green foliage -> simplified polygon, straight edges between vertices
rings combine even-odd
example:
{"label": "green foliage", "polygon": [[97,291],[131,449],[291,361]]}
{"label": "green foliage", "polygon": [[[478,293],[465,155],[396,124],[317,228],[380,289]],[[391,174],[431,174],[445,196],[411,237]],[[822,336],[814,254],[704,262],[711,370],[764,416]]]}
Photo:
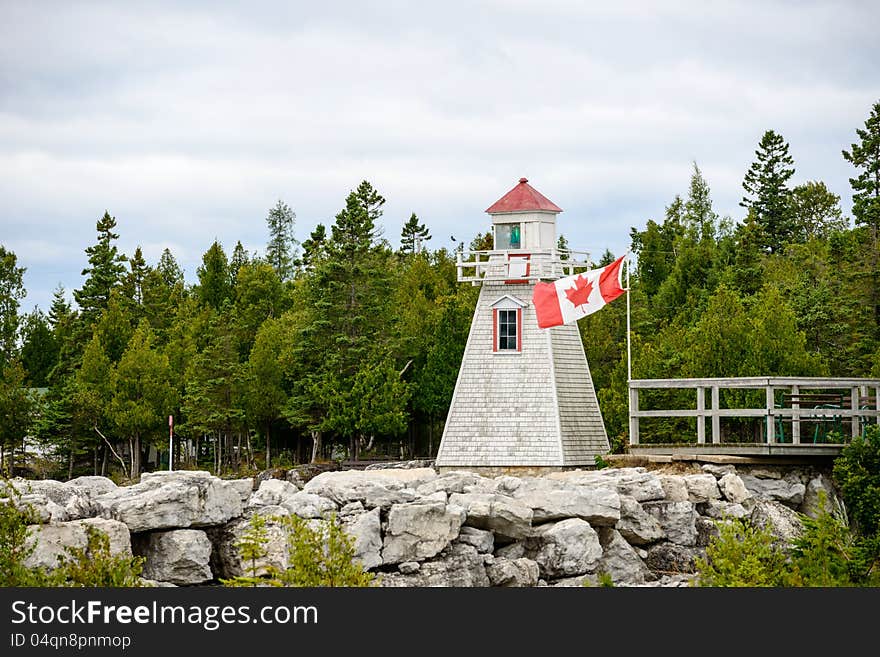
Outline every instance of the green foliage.
{"label": "green foliage", "polygon": [[232,283],[228,260],[221,244],[216,239],[202,258],[202,265],[196,270],[199,282],[198,289],[198,296],[202,304],[209,306],[218,311],[222,308],[224,303],[231,298],[232,290]]}
{"label": "green foliage", "polygon": [[306,520],[294,515],[270,518],[285,533],[288,549],[288,567],[282,571],[270,566],[262,565],[260,561],[266,556],[265,544],[267,539],[267,518],[255,513],[251,518],[247,529],[236,544],[241,558],[246,565],[246,574],[220,582],[228,586],[342,587],[367,587],[375,584],[377,576],[364,570],[362,564],[354,558],[354,542],[334,514],[322,521]]}
{"label": "green foliage", "polygon": [[28,540],[30,525],[37,522],[35,515],[29,507],[20,508],[20,496],[13,486],[6,481],[0,480],[0,587],[45,586],[49,577],[42,571],[25,566],[25,562],[37,546]]}
{"label": "green foliage", "polygon": [[775,542],[775,538],[769,530],[757,528],[744,519],[730,518],[716,523],[719,534],[711,540],[706,552],[706,557],[696,559],[696,568],[698,576],[693,582],[702,587],[774,587],[786,585],[786,555]]}
{"label": "green foliage", "polygon": [[16,343],[20,319],[18,314],[19,302],[26,294],[23,284],[23,275],[26,269],[17,265],[17,258],[14,252],[8,250],[0,243],[0,368],[13,358],[17,350]]}
{"label": "green foliage", "polygon": [[21,332],[22,340],[20,359],[23,366],[27,372],[28,384],[32,387],[44,387],[48,385],[50,374],[58,361],[59,353],[59,345],[45,315],[39,308],[35,308],[32,312],[25,317]]}
{"label": "green foliage", "polygon": [[859,171],[858,175],[849,181],[853,190],[853,212],[857,224],[872,228],[875,249],[877,242],[877,232],[880,228],[880,100],[872,105],[872,109],[862,129],[855,129],[861,142],[852,144],[851,149],[842,151],[843,157]]}
{"label": "green foliage", "polygon": [[281,281],[291,278],[293,271],[293,266],[296,256],[295,252],[296,244],[294,237],[294,225],[296,215],[288,205],[279,199],[276,204],[269,212],[266,219],[270,237],[266,250],[266,259]]}
{"label": "green foliage", "polygon": [[842,450],[834,462],[833,474],[851,519],[861,535],[868,537],[880,534],[880,426],[871,423],[862,435],[854,438]]}
{"label": "green foliage", "polygon": [[96,225],[98,240],[96,244],[86,249],[89,265],[80,272],[87,277],[81,289],[74,291],[74,298],[80,309],[80,316],[85,326],[89,327],[92,323],[108,305],[111,291],[120,284],[125,270],[124,264],[126,257],[118,252],[115,242],[120,236],[114,232],[117,222],[106,210]]}
{"label": "green foliage", "polygon": [[425,247],[425,243],[431,239],[430,233],[425,224],[420,223],[416,214],[412,213],[410,218],[404,225],[401,232],[400,245],[399,252],[403,255],[411,255],[421,252]]}
{"label": "green foliage", "polygon": [[66,554],[59,557],[59,565],[51,574],[52,585],[67,587],[141,587],[141,575],[145,558],[111,553],[108,534],[90,525],[84,525],[87,536],[87,546],[80,548],[67,547]]}
{"label": "green foliage", "polygon": [[775,254],[794,236],[794,228],[791,216],[789,199],[791,193],[786,184],[794,173],[793,160],[789,153],[789,146],[782,136],[768,129],[763,135],[756,151],[756,159],[746,174],[743,184],[746,194],[740,205],[750,210],[754,210],[757,219],[764,231],[765,241],[763,245]]}

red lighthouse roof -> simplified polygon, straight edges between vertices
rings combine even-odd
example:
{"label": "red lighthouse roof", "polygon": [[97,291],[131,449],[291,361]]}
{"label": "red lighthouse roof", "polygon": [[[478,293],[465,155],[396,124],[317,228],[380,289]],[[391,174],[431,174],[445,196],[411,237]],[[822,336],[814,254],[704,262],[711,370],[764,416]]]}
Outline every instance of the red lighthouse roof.
{"label": "red lighthouse roof", "polygon": [[528,180],[523,177],[516,186],[486,210],[488,214],[536,211],[563,212],[559,207],[528,184]]}

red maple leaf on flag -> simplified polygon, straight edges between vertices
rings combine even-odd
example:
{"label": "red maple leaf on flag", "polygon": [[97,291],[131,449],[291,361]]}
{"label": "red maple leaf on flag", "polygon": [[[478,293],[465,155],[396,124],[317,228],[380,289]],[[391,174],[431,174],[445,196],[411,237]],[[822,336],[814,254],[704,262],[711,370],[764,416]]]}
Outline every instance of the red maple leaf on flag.
{"label": "red maple leaf on flag", "polygon": [[570,302],[576,307],[587,304],[590,295],[592,291],[592,283],[582,276],[578,276],[578,278],[574,280],[575,286],[572,288],[566,289],[565,293]]}

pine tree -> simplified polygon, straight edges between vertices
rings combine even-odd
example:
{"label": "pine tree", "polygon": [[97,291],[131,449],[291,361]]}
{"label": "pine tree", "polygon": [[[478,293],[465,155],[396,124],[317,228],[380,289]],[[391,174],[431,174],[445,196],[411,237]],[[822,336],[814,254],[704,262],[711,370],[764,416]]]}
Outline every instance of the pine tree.
{"label": "pine tree", "polygon": [[712,207],[709,185],[694,161],[688,197],[684,207],[684,220],[688,230],[692,232],[697,241],[712,240],[716,237],[718,218]]}
{"label": "pine tree", "polygon": [[403,255],[411,255],[420,252],[423,248],[423,243],[431,239],[430,233],[424,224],[420,224],[416,214],[412,213],[410,218],[404,225],[401,232],[400,253]]}
{"label": "pine tree", "polygon": [[242,267],[250,264],[251,260],[249,255],[239,240],[237,241],[232,254],[229,265],[230,280],[230,284],[233,289],[237,286],[239,272]]}
{"label": "pine tree", "polygon": [[46,316],[39,308],[35,308],[25,319],[22,331],[21,362],[27,372],[29,385],[33,387],[43,387],[47,385],[49,375],[58,360],[58,346]]}
{"label": "pine tree", "polygon": [[868,119],[865,122],[865,129],[857,129],[856,133],[861,140],[859,144],[852,144],[851,151],[843,151],[844,158],[860,171],[858,176],[849,180],[853,193],[853,213],[857,225],[871,227],[874,244],[877,245],[877,234],[880,229],[880,101],[874,104]]}
{"label": "pine tree", "polygon": [[18,267],[15,253],[0,245],[0,368],[11,361],[15,356],[17,349],[17,342],[19,323],[19,317],[18,313],[20,300],[24,298],[26,293],[23,284],[23,274],[27,270],[23,267]]}
{"label": "pine tree", "polygon": [[791,195],[791,205],[793,236],[793,241],[804,242],[814,238],[826,239],[832,232],[845,230],[848,226],[848,222],[842,215],[839,203],[841,197],[829,191],[824,182],[818,181],[809,181],[794,188]]}
{"label": "pine tree", "polygon": [[119,285],[125,270],[124,264],[126,257],[118,252],[115,243],[119,235],[113,232],[117,220],[106,212],[97,223],[98,240],[96,244],[87,248],[89,266],[80,272],[86,278],[81,289],[74,291],[74,298],[80,309],[83,322],[87,326],[91,326],[102,310],[106,308],[109,301],[111,290]]}
{"label": "pine tree", "polygon": [[166,247],[162,253],[156,268],[161,275],[163,280],[168,287],[172,288],[179,283],[184,284],[184,274],[170,250]]}
{"label": "pine tree", "polygon": [[243,405],[248,420],[261,429],[265,440],[266,450],[265,464],[267,468],[271,467],[271,430],[273,422],[281,416],[281,410],[286,401],[286,395],[282,387],[283,377],[280,360],[283,339],[281,324],[276,320],[271,319],[264,322],[260,328],[246,364],[243,379]]}
{"label": "pine tree", "polygon": [[315,263],[326,256],[326,240],[327,242],[326,227],[322,224],[318,224],[310,235],[309,239],[305,240],[302,245],[303,249],[301,257],[297,263],[303,271],[307,271],[314,266]]}
{"label": "pine tree", "polygon": [[277,205],[270,210],[266,219],[270,237],[266,251],[266,259],[275,270],[280,279],[284,281],[292,277],[294,269],[296,242],[294,238],[294,232],[295,214],[287,204],[278,199]]}
{"label": "pine tree", "polygon": [[772,252],[777,252],[792,238],[793,232],[789,203],[790,191],[785,185],[795,172],[793,160],[789,153],[789,145],[784,141],[783,137],[772,130],[768,130],[764,134],[755,153],[758,158],[752,164],[744,179],[743,186],[747,194],[739,204],[745,208],[754,210],[758,221],[764,230],[767,240],[766,247]]}
{"label": "pine tree", "polygon": [[203,255],[202,264],[197,270],[197,274],[199,282],[198,289],[198,295],[202,304],[220,310],[224,303],[231,298],[232,289],[230,272],[227,257],[220,243],[216,239],[207,252]]}

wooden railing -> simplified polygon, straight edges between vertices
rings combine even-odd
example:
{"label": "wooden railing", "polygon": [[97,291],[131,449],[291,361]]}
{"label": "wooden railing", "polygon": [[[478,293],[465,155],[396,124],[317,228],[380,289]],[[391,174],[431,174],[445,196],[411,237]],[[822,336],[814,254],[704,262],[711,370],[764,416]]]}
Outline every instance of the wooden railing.
{"label": "wooden railing", "polygon": [[588,252],[553,249],[533,250],[519,249],[510,250],[458,251],[456,261],[458,282],[470,282],[476,285],[483,281],[500,281],[512,279],[530,281],[560,278],[591,267]]}
{"label": "wooden railing", "polygon": [[[860,435],[867,423],[880,423],[880,379],[850,378],[743,377],[737,378],[643,379],[629,381],[629,445],[640,445],[640,418],[696,418],[696,439],[698,444],[706,444],[706,421],[710,421],[712,445],[721,444],[721,418],[760,418],[766,429],[763,433],[764,443],[790,442],[794,446],[816,441],[816,433],[811,440],[801,432],[805,424],[835,428],[836,433],[825,432],[829,437],[840,433],[840,440]],[[696,393],[695,407],[686,409],[661,409],[643,410],[639,408],[639,390],[693,389]],[[721,390],[752,389],[765,391],[763,407],[721,408]],[[706,403],[706,391],[710,392],[710,402]]]}

